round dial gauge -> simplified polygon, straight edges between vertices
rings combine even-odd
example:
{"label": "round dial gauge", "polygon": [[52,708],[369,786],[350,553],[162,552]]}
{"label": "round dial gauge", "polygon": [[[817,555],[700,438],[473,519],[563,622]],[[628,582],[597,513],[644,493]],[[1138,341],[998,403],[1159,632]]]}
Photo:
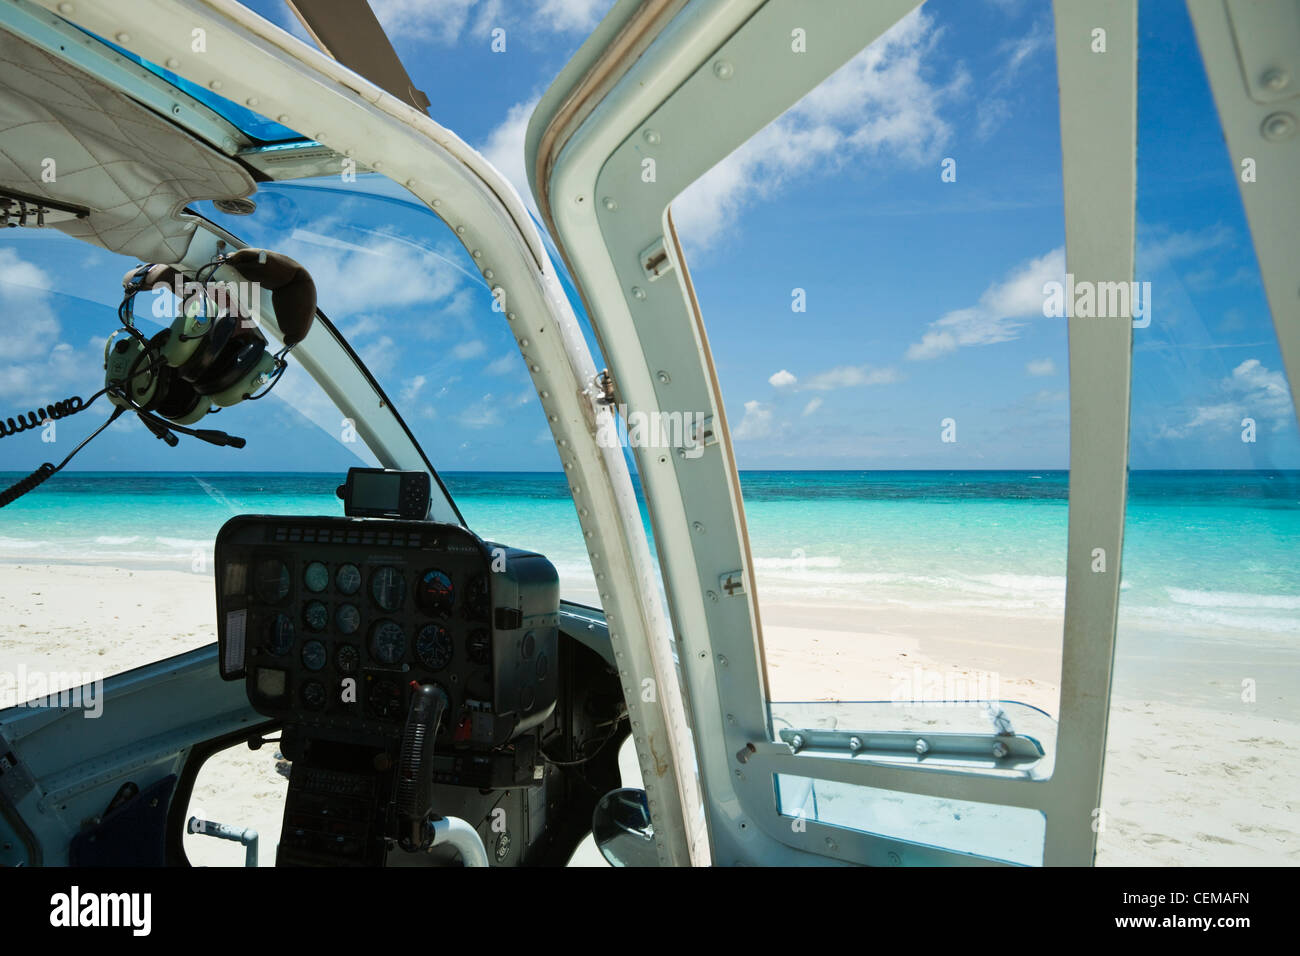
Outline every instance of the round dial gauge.
{"label": "round dial gauge", "polygon": [[321,593],[328,587],[330,578],[329,571],[325,564],[317,561],[309,563],[304,572],[304,582],[308,590],[314,593]]}
{"label": "round dial gauge", "polygon": [[491,642],[488,632],[480,629],[471,633],[467,642],[468,657],[471,663],[479,665],[486,665],[491,663]]}
{"label": "round dial gauge", "polygon": [[344,644],[337,647],[335,662],[338,672],[345,674],[353,674],[357,672],[360,662],[360,653],[357,647],[351,644]]}
{"label": "round dial gauge", "polygon": [[345,595],[355,594],[361,586],[361,574],[356,565],[350,563],[341,565],[335,575],[335,583],[338,590]]}
{"label": "round dial gauge", "polygon": [[370,711],[374,716],[385,719],[396,717],[402,712],[401,688],[395,680],[378,680],[370,688],[367,695],[367,705]]}
{"label": "round dial gauge", "polygon": [[293,620],[284,614],[278,614],[270,623],[268,630],[268,639],[267,644],[271,653],[277,655],[284,655],[292,649],[295,638],[295,630]]}
{"label": "round dial gauge", "polygon": [[304,610],[304,620],[310,630],[315,631],[323,631],[329,623],[329,611],[321,601],[309,601]]}
{"label": "round dial gauge", "polygon": [[290,574],[287,565],[282,561],[273,558],[260,561],[256,566],[254,576],[254,591],[259,598],[267,603],[278,604],[288,595],[290,588]]}
{"label": "round dial gauge", "polygon": [[429,624],[422,628],[417,635],[416,653],[421,663],[431,671],[440,671],[451,662],[453,654],[453,639],[447,628],[439,624]]}
{"label": "round dial gauge", "polygon": [[356,606],[351,604],[342,604],[337,609],[335,615],[335,623],[339,632],[346,635],[354,634],[360,628],[360,613]]}
{"label": "round dial gauge", "polygon": [[447,616],[451,614],[455,596],[452,581],[446,573],[437,569],[431,569],[424,572],[419,581],[416,594],[416,602],[425,612],[432,615]]}
{"label": "round dial gauge", "polygon": [[399,609],[404,601],[405,591],[405,582],[400,571],[390,566],[386,566],[378,569],[371,578],[371,595],[378,606],[387,612],[393,612]]}
{"label": "round dial gauge", "polygon": [[391,665],[401,660],[406,648],[406,638],[400,626],[392,621],[383,620],[376,623],[371,632],[369,650],[371,658],[380,664]]}
{"label": "round dial gauge", "polygon": [[464,605],[467,616],[474,620],[486,622],[489,618],[490,606],[490,596],[488,580],[482,575],[478,575],[471,580],[465,590]]}
{"label": "round dial gauge", "polygon": [[301,690],[301,694],[304,705],[308,708],[314,710],[320,710],[325,706],[327,699],[327,692],[321,681],[311,680],[304,683]]}
{"label": "round dial gauge", "polygon": [[301,654],[302,663],[309,671],[319,671],[326,665],[328,658],[328,653],[323,642],[316,640],[309,640],[304,644]]}

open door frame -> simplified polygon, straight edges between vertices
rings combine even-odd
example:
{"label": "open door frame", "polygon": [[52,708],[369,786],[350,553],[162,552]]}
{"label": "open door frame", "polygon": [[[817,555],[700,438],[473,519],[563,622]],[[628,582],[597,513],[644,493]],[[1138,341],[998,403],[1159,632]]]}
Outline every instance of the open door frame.
{"label": "open door frame", "polygon": [[[893,765],[792,751],[774,737],[769,714],[761,630],[738,475],[707,335],[667,207],[687,186],[788,108],[917,5],[913,0],[806,4],[785,0],[692,3],[682,10],[664,2],[625,0],[613,10],[539,104],[528,133],[527,158],[534,194],[582,293],[614,380],[617,399],[643,412],[695,409],[712,416],[715,438],[697,460],[637,448],[637,464],[653,522],[685,682],[713,858],[728,864],[996,862],[806,821],[796,828],[779,815],[773,779],[779,773],[1036,810],[1047,816],[1045,863],[1087,865],[1093,861],[1114,644],[1127,473],[1131,319],[1070,319],[1071,413],[1070,529],[1060,737],[1053,775],[1037,778]],[[1058,0],[1055,6],[1067,225],[1067,268],[1078,276],[1108,281],[1132,281],[1136,137],[1136,7],[1128,0]],[[641,261],[642,250],[663,248],[670,263],[651,279]],[[794,28],[806,31],[807,53],[784,57]],[[1106,55],[1091,53],[1094,29],[1106,30]],[[1091,571],[1096,548],[1107,552],[1106,572]],[[743,589],[723,589],[723,582],[738,578]],[[641,175],[652,159],[653,181]]]}

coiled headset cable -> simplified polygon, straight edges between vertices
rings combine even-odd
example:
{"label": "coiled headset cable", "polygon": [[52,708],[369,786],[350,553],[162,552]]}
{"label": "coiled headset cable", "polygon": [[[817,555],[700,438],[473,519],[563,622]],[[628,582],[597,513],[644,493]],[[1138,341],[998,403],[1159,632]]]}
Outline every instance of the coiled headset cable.
{"label": "coiled headset cable", "polygon": [[116,420],[126,409],[118,406],[103,424],[84,439],[57,465],[46,461],[34,472],[0,493],[0,507],[6,506],[37,487],[64,467],[81,449]]}

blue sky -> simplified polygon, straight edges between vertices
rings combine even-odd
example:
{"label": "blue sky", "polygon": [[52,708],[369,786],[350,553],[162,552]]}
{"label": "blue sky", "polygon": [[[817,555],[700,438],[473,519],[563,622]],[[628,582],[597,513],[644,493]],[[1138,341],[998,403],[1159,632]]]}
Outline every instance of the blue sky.
{"label": "blue sky", "polygon": [[[726,160],[673,204],[711,339],[741,468],[1064,468],[1068,463],[1066,321],[1042,316],[1042,285],[1063,273],[1060,153],[1051,5],[1037,0],[933,0]],[[1141,6],[1138,279],[1152,282],[1152,324],[1135,332],[1132,467],[1300,467],[1300,441],[1232,170],[1183,6],[1174,0]],[[320,305],[337,322],[398,404],[435,466],[446,470],[553,470],[558,461],[516,347],[467,256],[429,212],[395,200],[380,184],[333,181],[263,188],[253,217],[225,218],[207,209],[245,239],[287,252],[308,266],[320,286]],[[432,100],[431,116],[480,149],[525,193],[522,132],[535,102],[609,4],[601,0],[545,0],[534,5],[473,0],[375,0],[373,5],[418,85]],[[103,336],[115,326],[121,274],[134,263],[97,249],[47,234],[0,237],[0,305],[28,316],[0,373],[0,406],[13,412],[100,386]],[[223,411],[210,423],[249,439],[245,450],[213,449],[188,440],[166,449],[139,426],[119,422],[76,459],[79,468],[335,470],[357,461],[340,442],[335,415],[301,369],[291,369],[276,399]],[[58,457],[99,421],[98,411],[62,423],[57,455],[31,434],[0,441],[0,468],[26,470]],[[279,0],[247,4],[300,33]],[[1255,443],[1242,443],[1240,419],[1259,422]],[[506,29],[506,53],[492,53],[489,31]],[[956,443],[941,442],[941,421],[956,421]],[[956,182],[942,182],[941,164],[955,160]],[[806,299],[806,312],[790,309],[798,289]]]}

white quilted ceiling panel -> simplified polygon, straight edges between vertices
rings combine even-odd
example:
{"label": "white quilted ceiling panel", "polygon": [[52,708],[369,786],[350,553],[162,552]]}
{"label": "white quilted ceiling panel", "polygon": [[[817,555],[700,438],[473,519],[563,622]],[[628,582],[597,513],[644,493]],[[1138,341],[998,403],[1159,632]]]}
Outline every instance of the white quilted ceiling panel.
{"label": "white quilted ceiling panel", "polygon": [[[195,226],[176,217],[185,204],[196,200],[248,196],[256,187],[243,167],[114,89],[8,32],[0,31],[0,188],[90,208],[89,217],[51,227],[145,262],[175,262],[183,257]],[[45,182],[46,160],[53,160],[54,180]]]}

